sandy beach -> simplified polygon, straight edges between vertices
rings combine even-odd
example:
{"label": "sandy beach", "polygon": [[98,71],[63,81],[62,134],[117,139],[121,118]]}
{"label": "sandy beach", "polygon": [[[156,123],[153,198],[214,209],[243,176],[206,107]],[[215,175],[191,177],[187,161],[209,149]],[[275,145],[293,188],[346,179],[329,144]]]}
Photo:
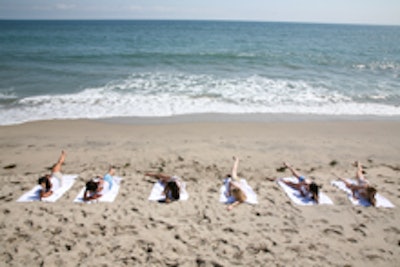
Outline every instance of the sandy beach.
{"label": "sandy beach", "polygon": [[[2,266],[268,266],[400,266],[400,120],[375,120],[355,121],[351,120],[251,121],[213,121],[207,122],[173,121],[168,123],[136,124],[83,120],[62,120],[33,122],[20,125],[0,127],[0,178],[3,184],[0,190],[1,232],[0,261]],[[62,149],[68,154],[62,172],[69,174],[80,174],[73,187],[54,203],[16,203],[17,199],[36,184],[38,177],[49,172],[48,168],[56,161]],[[270,178],[290,176],[289,171],[280,170],[283,161],[288,161],[302,173],[322,185],[322,190],[333,200],[334,204],[307,207],[294,205],[275,182],[270,182]],[[358,159],[366,166],[366,176],[382,195],[395,204],[395,209],[353,206],[344,193],[329,183],[336,178],[333,173],[345,177],[354,177],[355,169],[350,164]],[[257,193],[259,204],[253,206],[244,204],[229,212],[219,200],[219,189],[225,176],[231,170],[233,154],[240,158],[239,173]],[[96,175],[103,175],[111,163],[117,167],[117,174],[123,178],[119,194],[113,203],[78,204],[72,202],[86,182]],[[155,180],[144,176],[145,171],[162,172],[179,176],[186,182],[189,200],[168,205],[147,201],[148,196]]]}

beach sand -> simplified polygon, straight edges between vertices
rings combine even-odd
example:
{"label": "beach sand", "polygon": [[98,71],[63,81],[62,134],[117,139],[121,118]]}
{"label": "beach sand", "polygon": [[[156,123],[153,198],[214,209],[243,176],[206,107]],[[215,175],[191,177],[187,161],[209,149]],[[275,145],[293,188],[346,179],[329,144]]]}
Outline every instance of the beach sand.
{"label": "beach sand", "polygon": [[[0,177],[2,184],[0,191],[1,233],[0,260],[2,266],[268,266],[400,266],[400,122],[379,120],[357,121],[321,121],[217,122],[179,122],[146,124],[133,124],[83,120],[30,122],[22,125],[0,127]],[[345,177],[354,177],[355,169],[350,163],[358,159],[366,166],[367,178],[397,207],[392,209],[352,206],[344,193],[329,184],[335,178],[332,172]],[[16,203],[19,197],[34,186],[39,176],[45,174],[64,148],[68,155],[62,171],[67,174],[78,173],[79,177],[72,188],[55,203]],[[281,172],[282,161],[289,161],[304,174],[322,184],[322,189],[335,203],[331,206],[295,206],[271,178],[290,176],[289,171]],[[117,173],[123,180],[119,194],[114,203],[77,204],[72,202],[88,179],[106,172],[109,164],[117,165]],[[243,204],[228,213],[225,205],[218,201],[223,178],[231,170],[233,154],[240,157],[239,173],[258,194],[259,205]],[[145,171],[159,171],[180,176],[186,182],[190,200],[167,205],[151,202],[147,199],[155,180],[144,176]]]}

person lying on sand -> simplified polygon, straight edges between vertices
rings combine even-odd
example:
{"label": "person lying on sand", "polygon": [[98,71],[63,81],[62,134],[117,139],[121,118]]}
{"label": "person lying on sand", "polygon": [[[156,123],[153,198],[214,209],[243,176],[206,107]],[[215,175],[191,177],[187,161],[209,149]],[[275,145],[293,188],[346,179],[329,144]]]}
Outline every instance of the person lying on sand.
{"label": "person lying on sand", "polygon": [[163,195],[165,195],[165,202],[168,203],[179,200],[180,199],[180,195],[181,183],[179,178],[175,176],[171,176],[166,174],[158,173],[145,173],[145,176],[154,177],[158,179],[159,179],[159,181],[164,187]]}
{"label": "person lying on sand", "polygon": [[292,188],[299,191],[302,197],[311,197],[318,205],[319,199],[319,187],[315,182],[311,182],[298,172],[291,166],[288,163],[284,162],[284,167],[288,168],[292,173],[298,180],[298,183],[294,183],[289,181],[286,181],[282,179],[281,181]]}
{"label": "person lying on sand", "polygon": [[40,191],[40,199],[48,197],[53,194],[51,179],[53,177],[59,180],[59,185],[62,186],[62,177],[61,168],[65,160],[66,154],[63,150],[57,162],[52,166],[51,173],[50,175],[48,174],[38,179],[38,184],[42,187]]}
{"label": "person lying on sand", "polygon": [[237,171],[239,162],[239,158],[234,156],[233,158],[234,162],[231,175],[228,175],[228,177],[231,177],[231,181],[230,181],[228,186],[228,190],[226,194],[227,197],[233,196],[235,200],[232,204],[228,205],[227,210],[229,211],[233,209],[235,207],[246,201],[247,198],[245,193],[242,189],[240,185],[240,182],[237,175]]}
{"label": "person lying on sand", "polygon": [[102,192],[104,188],[111,190],[112,187],[114,182],[115,168],[111,165],[107,173],[103,176],[96,176],[96,178],[91,180],[87,182],[85,191],[84,196],[84,200],[87,201],[93,200],[98,198],[102,196]]}
{"label": "person lying on sand", "polygon": [[358,161],[357,161],[353,163],[353,166],[357,167],[356,175],[357,183],[358,184],[354,184],[350,183],[346,180],[340,177],[338,177],[352,192],[354,198],[358,199],[361,197],[367,200],[372,206],[376,206],[376,201],[375,196],[377,192],[376,188],[372,187],[367,179],[364,177],[362,164]]}

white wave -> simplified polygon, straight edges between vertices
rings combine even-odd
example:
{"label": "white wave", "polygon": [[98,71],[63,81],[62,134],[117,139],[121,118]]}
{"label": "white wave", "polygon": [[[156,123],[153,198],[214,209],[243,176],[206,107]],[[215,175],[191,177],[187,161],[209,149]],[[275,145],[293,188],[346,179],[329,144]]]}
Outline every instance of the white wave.
{"label": "white wave", "polygon": [[364,69],[375,71],[388,71],[399,72],[400,70],[400,63],[396,62],[388,61],[376,61],[366,64],[356,64],[352,66],[355,68],[361,70],[366,70]]}
{"label": "white wave", "polygon": [[16,99],[17,97],[15,93],[13,88],[9,88],[7,89],[0,89],[0,100]]}
{"label": "white wave", "polygon": [[211,75],[194,75],[155,73],[135,74],[124,80],[111,82],[102,87],[96,88],[90,88],[75,94],[37,96],[21,99],[16,106],[6,108],[0,106],[0,124],[5,125],[37,120],[58,119],[99,118],[134,116],[144,117],[149,116],[166,116],[202,113],[288,113],[334,115],[400,115],[400,107],[374,103],[357,103],[348,96],[332,90],[322,83],[317,85],[304,81],[272,80],[264,77],[256,76],[235,79],[231,78],[227,79],[217,78]]}

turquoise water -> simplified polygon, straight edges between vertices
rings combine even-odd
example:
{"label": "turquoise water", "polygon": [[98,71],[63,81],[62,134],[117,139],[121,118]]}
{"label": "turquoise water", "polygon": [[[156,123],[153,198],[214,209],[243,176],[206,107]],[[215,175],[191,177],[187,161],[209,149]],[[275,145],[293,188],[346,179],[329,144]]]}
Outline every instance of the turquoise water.
{"label": "turquoise water", "polygon": [[185,21],[0,21],[0,124],[11,124],[34,120],[58,118],[102,118],[116,116],[167,116],[181,114],[218,112],[225,113],[280,113],[346,115],[380,115],[387,116],[400,115],[400,27],[239,22]]}

